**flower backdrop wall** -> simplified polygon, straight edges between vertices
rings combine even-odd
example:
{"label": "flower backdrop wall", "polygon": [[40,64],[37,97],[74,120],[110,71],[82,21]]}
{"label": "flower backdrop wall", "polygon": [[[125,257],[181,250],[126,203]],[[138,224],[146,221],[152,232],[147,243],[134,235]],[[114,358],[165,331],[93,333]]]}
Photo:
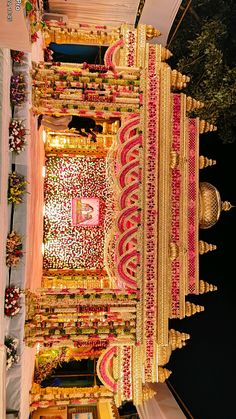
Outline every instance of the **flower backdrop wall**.
{"label": "flower backdrop wall", "polygon": [[[49,157],[46,163],[45,194],[44,246],[44,268],[69,268],[73,269],[78,268],[103,268],[104,229],[104,221],[106,214],[106,202],[108,195],[108,190],[106,182],[106,162],[104,158],[81,157]],[[73,225],[72,218],[72,198],[83,198],[98,198],[100,203],[100,217],[99,224],[95,226],[91,226]]]}

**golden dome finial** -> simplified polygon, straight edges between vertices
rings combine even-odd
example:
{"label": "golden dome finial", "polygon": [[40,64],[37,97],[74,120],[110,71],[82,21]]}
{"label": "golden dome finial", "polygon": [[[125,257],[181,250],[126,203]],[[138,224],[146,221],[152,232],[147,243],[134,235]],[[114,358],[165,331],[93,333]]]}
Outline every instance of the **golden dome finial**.
{"label": "golden dome finial", "polygon": [[217,249],[217,246],[213,244],[210,244],[204,241],[199,241],[199,254],[202,255],[211,251],[213,251]]}
{"label": "golden dome finial", "polygon": [[142,387],[143,402],[144,401],[146,401],[152,399],[156,394],[156,392],[146,384],[145,383]]}
{"label": "golden dome finial", "polygon": [[222,211],[228,211],[230,210],[235,206],[233,205],[228,201],[223,201],[221,207]]}
{"label": "golden dome finial", "polygon": [[163,383],[168,379],[172,372],[166,368],[158,367],[158,381],[162,383]]}

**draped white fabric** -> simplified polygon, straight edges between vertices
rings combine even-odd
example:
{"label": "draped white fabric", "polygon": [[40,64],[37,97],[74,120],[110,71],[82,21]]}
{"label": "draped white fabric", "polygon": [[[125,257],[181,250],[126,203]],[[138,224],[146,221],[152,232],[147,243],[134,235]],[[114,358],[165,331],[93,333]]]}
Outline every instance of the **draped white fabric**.
{"label": "draped white fabric", "polygon": [[138,406],[137,408],[140,419],[186,419],[186,416],[185,416],[165,383],[156,383],[149,386],[156,391],[156,395],[151,399]]}
{"label": "draped white fabric", "polygon": [[23,6],[19,6],[19,3],[15,0],[11,0],[7,1],[3,0],[0,0],[0,11],[1,9],[0,18],[0,48],[7,48],[27,52],[31,51],[31,45],[29,33],[25,17],[24,18]]}
{"label": "draped white fabric", "polygon": [[112,0],[67,0],[69,1],[61,0],[49,0],[50,12],[63,14],[68,16],[70,22],[76,23],[97,24],[117,26],[122,22],[126,22],[132,24],[134,24],[137,11],[138,10],[139,0]]}
{"label": "draped white fabric", "polygon": [[159,44],[166,46],[168,35],[182,1],[180,0],[146,0],[141,17],[140,22],[141,23],[147,24],[151,25],[160,30],[162,35],[159,37],[154,39],[153,42],[157,42]]}
{"label": "draped white fabric", "polygon": [[5,418],[6,410],[6,352],[5,347],[4,345],[0,345],[0,372],[1,376],[0,385],[0,416],[1,418]]}

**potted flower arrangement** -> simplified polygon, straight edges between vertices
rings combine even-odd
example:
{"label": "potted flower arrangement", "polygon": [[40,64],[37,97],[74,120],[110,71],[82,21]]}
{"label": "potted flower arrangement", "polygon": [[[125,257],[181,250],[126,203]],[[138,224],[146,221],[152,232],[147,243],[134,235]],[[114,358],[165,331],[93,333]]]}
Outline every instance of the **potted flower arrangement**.
{"label": "potted flower arrangement", "polygon": [[5,315],[9,317],[13,317],[17,314],[19,313],[21,306],[19,305],[19,301],[21,297],[23,294],[22,290],[18,287],[12,286],[11,287],[7,287],[5,291],[5,304],[4,309]]}
{"label": "potted flower arrangement", "polygon": [[11,120],[9,127],[9,145],[10,151],[15,152],[19,154],[25,149],[26,141],[26,130],[25,126],[21,120],[13,119]]}
{"label": "potted flower arrangement", "polygon": [[24,56],[24,52],[23,51],[11,50],[11,56],[13,63],[21,64],[23,60]]}
{"label": "potted flower arrangement", "polygon": [[22,73],[18,73],[20,74],[12,75],[11,77],[10,96],[11,104],[15,106],[18,105],[20,105],[25,101],[26,97],[26,85],[25,81],[24,76]]}
{"label": "potted flower arrangement", "polygon": [[6,250],[6,265],[9,267],[15,266],[19,263],[21,258],[23,257],[23,253],[22,248],[23,247],[22,243],[22,239],[20,235],[19,235],[14,231],[10,232],[7,237]]}
{"label": "potted flower arrangement", "polygon": [[5,337],[5,342],[7,359],[6,368],[7,370],[11,368],[14,364],[18,363],[20,358],[19,357],[17,354],[18,339],[8,336],[9,337]]}
{"label": "potted flower arrangement", "polygon": [[23,202],[23,196],[26,192],[26,185],[27,183],[24,176],[14,171],[9,176],[8,198],[8,203],[17,204],[19,204]]}

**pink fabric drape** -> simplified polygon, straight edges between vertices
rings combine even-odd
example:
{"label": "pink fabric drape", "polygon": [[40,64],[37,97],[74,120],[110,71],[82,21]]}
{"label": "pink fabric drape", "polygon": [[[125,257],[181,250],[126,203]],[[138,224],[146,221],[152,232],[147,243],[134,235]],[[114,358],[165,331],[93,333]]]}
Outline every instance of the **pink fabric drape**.
{"label": "pink fabric drape", "polygon": [[17,0],[0,0],[0,11],[1,9],[0,18],[0,48],[7,48],[27,52],[31,52],[31,46],[30,37],[23,11],[23,1],[22,4]]}
{"label": "pink fabric drape", "polygon": [[156,391],[156,395],[151,399],[143,403],[137,407],[138,413],[141,419],[186,419],[186,418],[166,384],[164,383],[151,384],[150,387]]}

